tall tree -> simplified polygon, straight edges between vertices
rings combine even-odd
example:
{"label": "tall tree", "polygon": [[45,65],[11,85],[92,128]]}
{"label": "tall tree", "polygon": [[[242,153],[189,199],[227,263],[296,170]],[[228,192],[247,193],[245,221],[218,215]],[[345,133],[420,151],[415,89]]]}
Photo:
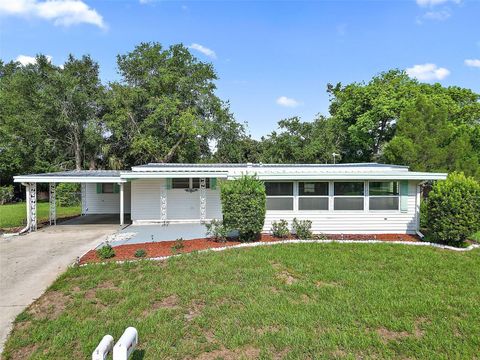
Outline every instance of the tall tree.
{"label": "tall tree", "polygon": [[448,106],[427,96],[421,96],[403,111],[399,121],[396,135],[385,147],[384,157],[387,162],[408,165],[414,170],[421,171],[462,171],[469,175],[480,177],[480,157],[473,147],[470,136],[479,130],[468,131],[471,125],[462,125],[458,128],[449,120],[450,116]]}
{"label": "tall tree", "polygon": [[106,102],[107,110],[104,118],[111,133],[108,143],[111,165],[124,167],[145,162],[172,162],[176,161],[193,162],[205,160],[211,156],[209,141],[217,140],[222,133],[221,128],[230,127],[235,130],[234,121],[228,110],[228,104],[223,103],[215,94],[215,81],[217,77],[212,65],[198,61],[184,45],[176,45],[164,50],[159,43],[142,43],[131,52],[117,57],[118,66],[122,81],[110,84],[110,90]]}

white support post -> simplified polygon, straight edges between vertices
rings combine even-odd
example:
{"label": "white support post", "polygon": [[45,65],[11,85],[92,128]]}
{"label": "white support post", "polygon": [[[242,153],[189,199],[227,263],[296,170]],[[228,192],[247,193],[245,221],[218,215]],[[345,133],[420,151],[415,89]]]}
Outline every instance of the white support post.
{"label": "white support post", "polygon": [[81,183],[81,206],[82,204],[81,214],[82,216],[86,215],[87,211],[87,184],[85,183]]}
{"label": "white support post", "polygon": [[54,183],[50,183],[49,186],[49,221],[50,225],[56,225],[56,184]]}
{"label": "white support post", "polygon": [[200,178],[200,192],[199,190],[200,198],[200,222],[204,224],[206,217],[206,179],[204,178]]}
{"label": "white support post", "polygon": [[29,196],[27,200],[28,204],[30,208],[29,215],[29,231],[36,231],[37,229],[37,213],[36,209],[37,201],[37,192],[36,183],[29,183]]}
{"label": "white support post", "polygon": [[[165,183],[161,185],[160,194],[160,209],[161,213],[160,216],[161,220],[165,225],[167,222],[167,184]],[[166,178],[165,181],[167,181]]]}
{"label": "white support post", "polygon": [[25,200],[27,217],[26,218],[27,222],[26,227],[30,232],[31,226],[31,216],[30,197],[30,183],[23,183],[26,189],[26,195]]}
{"label": "white support post", "polygon": [[120,225],[124,226],[124,183],[119,183],[120,191]]}

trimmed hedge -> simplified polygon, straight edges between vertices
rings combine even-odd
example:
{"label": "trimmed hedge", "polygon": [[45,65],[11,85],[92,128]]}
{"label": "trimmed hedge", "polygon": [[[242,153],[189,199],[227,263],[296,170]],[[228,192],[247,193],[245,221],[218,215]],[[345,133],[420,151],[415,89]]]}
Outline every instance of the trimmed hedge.
{"label": "trimmed hedge", "polygon": [[223,218],[223,225],[230,230],[238,230],[240,241],[254,241],[258,238],[263,228],[266,211],[266,195],[264,183],[253,176],[244,176],[239,179],[222,182],[221,187],[221,198]]}
{"label": "trimmed hedge", "polygon": [[439,181],[434,184],[433,188],[428,197],[427,208],[428,229],[430,230],[430,235],[433,241],[458,245],[465,241],[471,234],[480,229],[480,184],[473,178],[467,177],[462,173],[453,173],[449,175],[445,181]]}

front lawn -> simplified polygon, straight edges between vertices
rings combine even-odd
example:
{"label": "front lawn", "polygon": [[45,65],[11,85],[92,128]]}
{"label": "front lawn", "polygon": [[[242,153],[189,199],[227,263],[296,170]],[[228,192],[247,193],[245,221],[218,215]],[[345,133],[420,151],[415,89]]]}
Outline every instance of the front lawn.
{"label": "front lawn", "polygon": [[[26,217],[26,204],[23,202],[19,203],[3,205],[0,205],[0,228],[7,228],[20,227],[25,225]],[[57,219],[78,215],[80,215],[81,207],[79,206],[63,207],[57,206]],[[37,202],[37,222],[40,223],[49,219],[49,202]]]}
{"label": "front lawn", "polygon": [[142,262],[122,264],[92,265],[70,269],[31,307],[18,316],[14,329],[5,346],[5,359],[31,356],[38,359],[63,358],[88,358],[103,335],[110,334],[117,340],[126,327],[135,326],[139,331],[140,346],[133,359],[194,358],[206,359],[223,358],[286,358],[293,359],[316,358],[394,358],[424,359],[473,358],[480,353],[480,254],[478,250],[462,253],[431,248],[385,244],[329,244],[296,244],[229,250],[217,253],[196,253],[173,258],[166,262]]}

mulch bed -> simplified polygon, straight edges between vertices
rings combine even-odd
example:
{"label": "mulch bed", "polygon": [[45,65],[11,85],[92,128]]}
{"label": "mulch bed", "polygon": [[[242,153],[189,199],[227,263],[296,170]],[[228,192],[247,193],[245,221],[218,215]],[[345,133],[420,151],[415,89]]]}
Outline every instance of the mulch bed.
{"label": "mulch bed", "polygon": [[[162,257],[182,253],[186,253],[213,248],[233,246],[240,244],[240,242],[231,240],[224,242],[217,242],[207,238],[198,238],[200,239],[186,240],[183,241],[184,248],[175,251],[173,247],[177,241],[150,242],[137,244],[120,245],[114,247],[115,257],[105,260],[98,257],[95,250],[91,250],[84,255],[80,260],[80,264],[99,262],[139,259],[134,256],[136,250],[141,249],[145,250],[148,258]],[[327,239],[340,241],[345,240],[356,240],[365,241],[369,240],[392,241],[402,241],[413,242],[421,240],[417,236],[405,234],[377,234],[373,235],[361,234],[323,234]],[[271,242],[295,239],[295,238],[280,239],[268,234],[262,234],[258,242]]]}

